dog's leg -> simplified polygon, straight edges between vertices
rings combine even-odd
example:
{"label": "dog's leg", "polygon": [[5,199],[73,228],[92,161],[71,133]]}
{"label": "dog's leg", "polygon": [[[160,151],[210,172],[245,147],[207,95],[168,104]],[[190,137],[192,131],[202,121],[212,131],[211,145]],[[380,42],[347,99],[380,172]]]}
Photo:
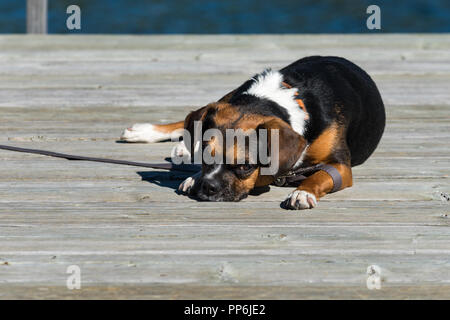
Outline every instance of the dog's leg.
{"label": "dog's leg", "polygon": [[136,124],[129,128],[125,129],[120,138],[121,141],[128,142],[135,142],[148,143],[180,138],[183,133],[182,129],[184,128],[184,121],[180,121],[174,123],[157,125],[149,124]]}
{"label": "dog's leg", "polygon": [[[283,207],[289,209],[310,209],[315,207],[319,199],[333,190],[333,181],[330,175],[324,171],[318,171],[303,181],[297,189],[290,193],[283,203]],[[340,190],[352,186],[352,172],[351,167],[343,164],[336,163],[331,165],[338,170],[342,178],[342,184]]]}

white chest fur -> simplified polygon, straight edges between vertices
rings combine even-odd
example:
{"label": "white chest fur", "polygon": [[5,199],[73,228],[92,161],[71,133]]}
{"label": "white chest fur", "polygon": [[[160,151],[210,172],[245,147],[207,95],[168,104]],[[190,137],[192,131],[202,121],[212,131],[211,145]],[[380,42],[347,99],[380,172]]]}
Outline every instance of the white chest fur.
{"label": "white chest fur", "polygon": [[283,75],[277,71],[273,71],[269,69],[258,75],[254,78],[254,82],[248,90],[244,94],[254,95],[255,96],[273,101],[286,110],[290,117],[291,128],[302,136],[304,132],[305,122],[305,113],[299,106],[295,99],[295,96],[297,89],[293,88],[287,88],[282,84],[283,80]]}

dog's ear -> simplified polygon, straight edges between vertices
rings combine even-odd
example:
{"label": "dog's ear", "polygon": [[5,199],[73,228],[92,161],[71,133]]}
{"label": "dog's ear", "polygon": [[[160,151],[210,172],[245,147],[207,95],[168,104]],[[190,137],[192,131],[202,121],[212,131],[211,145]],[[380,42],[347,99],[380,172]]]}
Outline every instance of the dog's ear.
{"label": "dog's ear", "polygon": [[[278,170],[275,176],[285,173],[291,169],[301,156],[307,144],[307,142],[305,138],[293,130],[289,124],[278,118],[272,118],[257,127],[258,138],[262,138],[259,133],[259,129],[267,129],[267,154],[273,159],[277,158],[271,154],[272,146],[276,147],[274,152],[278,151]],[[271,130],[278,130],[278,141],[272,141],[271,136],[272,138]]]}
{"label": "dog's ear", "polygon": [[222,102],[223,104],[223,102],[228,103],[234,95],[238,90],[236,89],[228,93],[220,99],[219,98],[218,102]]}

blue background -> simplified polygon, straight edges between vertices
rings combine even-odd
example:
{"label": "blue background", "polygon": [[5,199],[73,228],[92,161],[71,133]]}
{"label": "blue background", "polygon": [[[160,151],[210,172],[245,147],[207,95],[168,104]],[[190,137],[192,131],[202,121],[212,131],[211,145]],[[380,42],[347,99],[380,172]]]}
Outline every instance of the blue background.
{"label": "blue background", "polygon": [[[248,34],[253,33],[341,33],[408,32],[450,32],[450,0],[415,0],[391,1],[287,0],[270,1],[238,0],[208,1],[204,0],[105,0],[49,0],[48,33],[100,33],[117,34],[121,33],[140,34],[163,33],[161,34],[188,33],[200,34],[217,33]],[[26,29],[26,0],[0,0],[0,33],[24,33]],[[66,8],[71,4],[78,4],[82,10],[81,31],[71,31],[66,29]],[[371,3],[381,7],[381,31],[375,31],[366,29],[366,9]]]}

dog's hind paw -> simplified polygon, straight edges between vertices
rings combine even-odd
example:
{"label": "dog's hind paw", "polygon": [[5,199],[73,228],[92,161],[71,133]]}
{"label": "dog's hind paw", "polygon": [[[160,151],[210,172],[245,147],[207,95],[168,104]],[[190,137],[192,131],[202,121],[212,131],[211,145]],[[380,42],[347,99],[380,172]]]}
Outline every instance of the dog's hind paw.
{"label": "dog's hind paw", "polygon": [[125,129],[120,138],[120,141],[128,142],[143,143],[149,143],[163,141],[171,138],[171,134],[169,133],[158,131],[155,125],[149,124],[134,124],[132,127]]}
{"label": "dog's hind paw", "polygon": [[287,209],[297,210],[302,209],[311,209],[317,206],[317,201],[316,196],[306,191],[300,190],[296,190],[291,193],[287,197],[282,204],[283,207]]}
{"label": "dog's hind paw", "polygon": [[179,143],[175,145],[171,152],[171,157],[174,158],[174,157],[190,159],[191,156],[189,151],[186,147],[184,143],[185,142],[179,142]]}

